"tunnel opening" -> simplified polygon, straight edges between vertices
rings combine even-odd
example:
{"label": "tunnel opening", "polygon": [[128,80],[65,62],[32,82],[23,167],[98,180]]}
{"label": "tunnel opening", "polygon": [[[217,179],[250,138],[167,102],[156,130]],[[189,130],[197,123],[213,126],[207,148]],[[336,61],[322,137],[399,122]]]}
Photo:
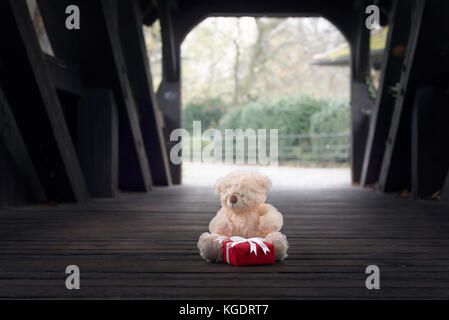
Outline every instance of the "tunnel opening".
{"label": "tunnel opening", "polygon": [[[233,170],[262,170],[275,177],[280,177],[277,182],[293,186],[312,187],[349,186],[351,177],[350,79],[351,49],[343,34],[327,19],[320,17],[248,17],[209,17],[202,20],[187,35],[181,45],[181,125],[188,133],[183,137],[182,152],[182,181],[186,184],[202,184],[211,185],[220,175]],[[251,146],[250,137],[245,135],[242,148],[237,151],[236,138],[225,137],[226,130],[243,131],[252,130],[256,133],[260,130],[277,130],[277,159],[275,167],[250,160],[250,152],[259,152],[259,146]],[[371,100],[375,99],[388,27],[383,27],[372,31],[370,46],[370,71],[366,78]],[[144,31],[155,88],[160,85],[163,76],[161,27],[158,19],[151,27],[144,27]],[[209,137],[208,130],[217,130],[222,134]],[[270,154],[270,141],[265,141],[266,155]],[[239,152],[246,153],[239,160]],[[364,112],[369,115],[368,107]]]}
{"label": "tunnel opening", "polygon": [[[350,184],[349,161],[349,65],[323,66],[314,64],[317,55],[345,44],[345,39],[333,25],[323,18],[210,17],[198,24],[186,37],[181,47],[182,71],[182,126],[190,133],[182,147],[190,149],[183,163],[183,183],[190,185],[212,185],[219,177],[236,170],[262,172],[269,175],[276,187],[289,186],[315,187],[344,186]],[[194,131],[194,121],[199,121],[202,130],[215,129],[221,133],[218,144],[214,145],[213,156],[208,156],[206,148],[211,139]],[[237,136],[233,137],[229,130],[237,135],[251,132],[257,134],[257,142],[266,145],[266,150],[262,150],[249,135],[243,137],[244,146],[238,150]],[[270,135],[273,129],[277,132],[277,138]],[[266,155],[271,161],[259,161]],[[251,152],[258,153],[251,160]],[[272,144],[277,144],[277,150],[272,149]]]}

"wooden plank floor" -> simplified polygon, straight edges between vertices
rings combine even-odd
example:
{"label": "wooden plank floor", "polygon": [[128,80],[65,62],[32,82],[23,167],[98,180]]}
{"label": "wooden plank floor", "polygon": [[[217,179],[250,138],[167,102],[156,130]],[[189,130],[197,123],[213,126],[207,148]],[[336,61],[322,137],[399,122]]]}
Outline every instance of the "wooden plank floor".
{"label": "wooden plank floor", "polygon": [[[162,299],[271,298],[290,299],[315,298],[449,298],[449,206],[434,201],[416,201],[381,195],[373,191],[356,188],[304,190],[276,190],[268,198],[284,215],[285,225],[283,231],[287,234],[291,247],[287,261],[271,266],[236,267],[225,264],[204,263],[199,257],[196,246],[197,238],[207,227],[209,221],[218,208],[218,200],[209,189],[193,187],[162,188],[148,194],[126,194],[115,200],[96,200],[84,205],[61,205],[54,207],[25,207],[0,210],[0,298],[155,298]],[[365,267],[371,264],[379,265],[381,272],[381,289],[368,291],[365,287]],[[81,271],[81,289],[69,291],[65,287],[65,267],[72,264],[78,265]]]}

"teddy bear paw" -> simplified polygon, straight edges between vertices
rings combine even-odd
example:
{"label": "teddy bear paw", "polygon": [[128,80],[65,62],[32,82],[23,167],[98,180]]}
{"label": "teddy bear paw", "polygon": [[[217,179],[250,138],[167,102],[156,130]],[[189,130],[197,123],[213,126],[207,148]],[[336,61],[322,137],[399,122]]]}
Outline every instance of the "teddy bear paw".
{"label": "teddy bear paw", "polygon": [[205,232],[200,237],[198,243],[198,247],[200,252],[200,256],[205,260],[209,262],[222,262],[222,246],[221,242],[215,240],[221,236],[216,234],[212,234]]}
{"label": "teddy bear paw", "polygon": [[273,244],[275,251],[274,253],[276,262],[277,261],[282,261],[286,258],[288,257],[287,252],[289,245],[286,236],[279,232],[273,232],[266,236],[265,240]]}

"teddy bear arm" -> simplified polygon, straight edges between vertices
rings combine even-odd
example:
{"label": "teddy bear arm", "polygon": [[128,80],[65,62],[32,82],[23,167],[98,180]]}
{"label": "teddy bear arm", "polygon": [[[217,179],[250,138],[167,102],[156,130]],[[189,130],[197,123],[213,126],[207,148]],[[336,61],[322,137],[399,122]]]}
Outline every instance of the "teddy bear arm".
{"label": "teddy bear arm", "polygon": [[269,233],[282,230],[281,229],[283,224],[283,219],[282,214],[273,206],[265,203],[262,214],[259,219],[259,227],[263,232],[268,234]]}
{"label": "teddy bear arm", "polygon": [[209,224],[209,229],[211,233],[219,234],[220,235],[231,236],[232,234],[232,225],[225,214],[221,209],[217,214],[211,221]]}

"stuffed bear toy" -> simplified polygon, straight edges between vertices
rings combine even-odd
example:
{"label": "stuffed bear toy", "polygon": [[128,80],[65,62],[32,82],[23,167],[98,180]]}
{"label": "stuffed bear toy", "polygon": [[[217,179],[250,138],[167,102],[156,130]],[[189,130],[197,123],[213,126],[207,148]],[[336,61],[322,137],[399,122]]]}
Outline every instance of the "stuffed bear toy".
{"label": "stuffed bear toy", "polygon": [[220,197],[222,207],[217,213],[215,217],[209,222],[209,229],[210,233],[206,232],[201,235],[198,242],[198,247],[202,258],[210,262],[222,262],[222,246],[221,241],[216,241],[218,237],[225,236],[229,238],[233,236],[239,236],[245,238],[260,237],[265,241],[273,244],[275,249],[274,255],[276,261],[281,261],[287,257],[288,242],[285,235],[279,232],[283,224],[283,218],[281,213],[273,206],[265,202],[271,183],[267,177],[257,173],[235,172],[229,174],[216,182],[216,192]]}

